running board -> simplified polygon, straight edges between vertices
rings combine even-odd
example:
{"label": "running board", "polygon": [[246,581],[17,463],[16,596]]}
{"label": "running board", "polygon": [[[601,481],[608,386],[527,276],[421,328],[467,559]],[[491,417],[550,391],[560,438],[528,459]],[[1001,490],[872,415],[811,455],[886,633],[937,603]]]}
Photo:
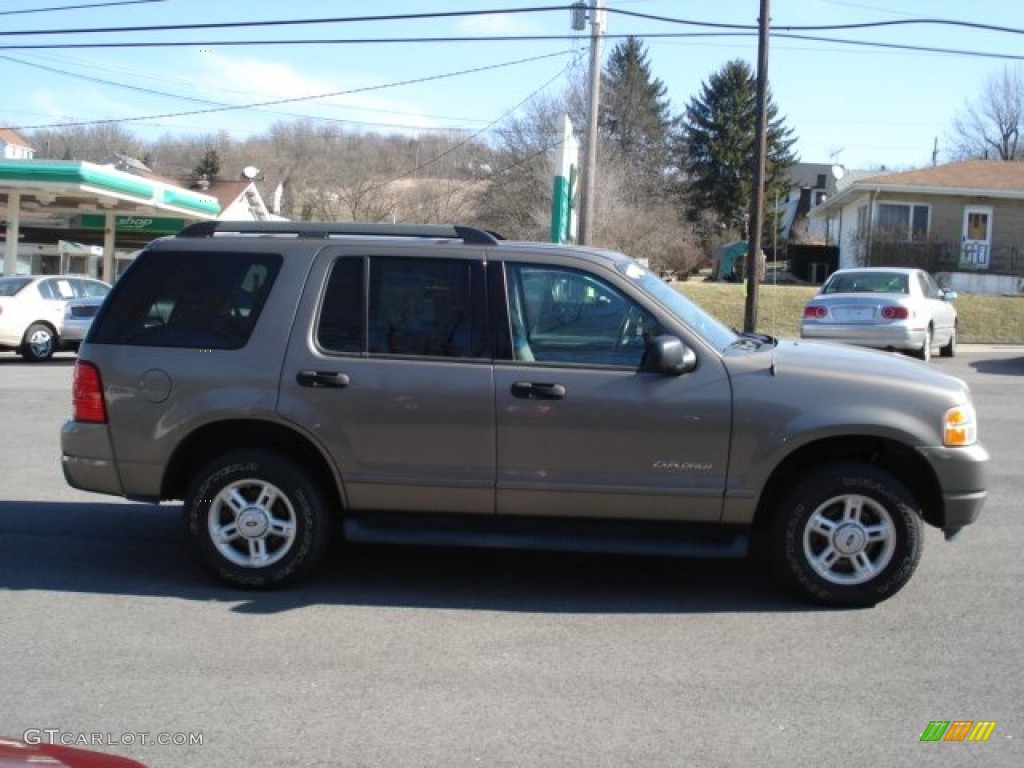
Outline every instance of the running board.
{"label": "running board", "polygon": [[746,555],[749,543],[749,529],[723,526],[672,524],[659,522],[532,518],[375,514],[362,517],[345,517],[344,536],[351,541],[382,544],[534,550],[677,557],[741,558]]}

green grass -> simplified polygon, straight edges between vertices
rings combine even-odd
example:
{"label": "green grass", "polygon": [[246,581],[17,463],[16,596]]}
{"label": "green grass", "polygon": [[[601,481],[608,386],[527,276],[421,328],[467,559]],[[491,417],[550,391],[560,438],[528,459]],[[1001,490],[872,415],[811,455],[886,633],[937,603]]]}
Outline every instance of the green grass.
{"label": "green grass", "polygon": [[[1024,296],[1001,296],[977,294],[962,294],[954,301],[959,317],[959,341],[965,343],[1024,343]],[[816,293],[817,287],[762,284],[758,293],[757,330],[774,336],[794,338],[799,337],[799,324],[805,302]],[[743,328],[745,309],[745,289],[742,284],[724,283],[712,283],[696,280],[674,283],[676,288],[728,325],[735,328]]]}

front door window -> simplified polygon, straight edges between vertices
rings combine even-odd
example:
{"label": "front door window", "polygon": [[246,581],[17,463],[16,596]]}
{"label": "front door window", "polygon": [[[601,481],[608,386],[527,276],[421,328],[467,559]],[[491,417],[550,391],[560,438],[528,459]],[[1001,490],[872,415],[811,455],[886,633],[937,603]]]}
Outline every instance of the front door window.
{"label": "front door window", "polygon": [[983,269],[988,269],[990,260],[992,224],[992,208],[987,206],[967,206],[964,215],[961,257],[960,261],[961,265]]}

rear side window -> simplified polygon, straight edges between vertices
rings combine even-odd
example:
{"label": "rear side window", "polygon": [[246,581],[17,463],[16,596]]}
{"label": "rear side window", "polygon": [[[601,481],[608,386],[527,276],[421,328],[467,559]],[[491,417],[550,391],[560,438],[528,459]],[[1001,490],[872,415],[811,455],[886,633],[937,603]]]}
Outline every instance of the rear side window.
{"label": "rear side window", "polygon": [[246,344],[259,317],[281,265],[281,257],[276,254],[176,252],[159,251],[142,255],[117,284],[91,330],[89,339],[92,343],[206,349],[238,349]]}
{"label": "rear side window", "polygon": [[374,257],[369,259],[343,258],[334,264],[327,284],[317,329],[317,343],[330,352],[454,358],[474,358],[489,357],[486,329],[486,304],[481,265],[467,260]]}

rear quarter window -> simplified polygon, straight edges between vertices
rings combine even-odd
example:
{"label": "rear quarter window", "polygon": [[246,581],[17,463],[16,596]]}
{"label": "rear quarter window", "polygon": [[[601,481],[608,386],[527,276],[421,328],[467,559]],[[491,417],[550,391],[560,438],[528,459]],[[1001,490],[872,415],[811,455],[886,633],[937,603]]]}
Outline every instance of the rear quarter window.
{"label": "rear quarter window", "polygon": [[90,332],[89,343],[206,349],[239,349],[248,342],[281,266],[281,255],[269,254],[158,251],[142,254],[116,285]]}

